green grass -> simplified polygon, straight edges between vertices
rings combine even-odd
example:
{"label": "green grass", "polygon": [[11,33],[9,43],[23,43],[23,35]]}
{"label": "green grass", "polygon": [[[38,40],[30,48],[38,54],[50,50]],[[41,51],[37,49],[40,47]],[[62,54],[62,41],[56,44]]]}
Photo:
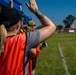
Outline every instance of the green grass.
{"label": "green grass", "polygon": [[58,44],[59,43],[62,50],[63,54],[65,58],[66,63],[69,71],[70,75],[76,75],[76,33],[72,34],[74,33],[71,34],[70,32],[70,34],[66,33],[61,33],[57,34],[58,33],[55,34],[47,40],[45,41],[48,43],[48,47],[44,48],[45,49],[41,51],[39,55],[38,61],[37,62],[36,71],[35,75],[66,75],[66,73],[63,65],[63,61],[62,61],[59,49]]}

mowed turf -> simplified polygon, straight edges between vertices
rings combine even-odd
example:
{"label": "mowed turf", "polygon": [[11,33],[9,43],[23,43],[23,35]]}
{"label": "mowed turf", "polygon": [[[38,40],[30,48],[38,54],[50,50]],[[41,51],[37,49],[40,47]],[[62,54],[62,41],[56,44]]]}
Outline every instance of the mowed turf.
{"label": "mowed turf", "polygon": [[70,74],[71,75],[76,75],[76,33],[56,33],[46,41],[48,43],[48,47],[47,47],[42,50],[41,51],[39,55],[39,57],[37,63],[35,74],[36,75],[66,75],[66,71],[64,67],[61,55],[59,49],[58,44],[60,44],[61,49],[65,59],[67,67],[68,67],[68,71]]}

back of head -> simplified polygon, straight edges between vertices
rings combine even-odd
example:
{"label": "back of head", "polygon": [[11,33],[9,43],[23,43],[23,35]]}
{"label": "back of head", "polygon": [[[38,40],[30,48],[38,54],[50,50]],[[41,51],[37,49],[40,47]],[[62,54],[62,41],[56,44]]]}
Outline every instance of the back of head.
{"label": "back of head", "polygon": [[0,54],[3,52],[4,48],[5,41],[7,36],[7,29],[9,29],[13,26],[18,23],[18,22],[21,18],[17,10],[9,8],[10,9],[4,9],[0,14]]}
{"label": "back of head", "polygon": [[10,28],[11,27],[17,23],[18,23],[18,22],[21,18],[21,17],[18,12],[17,10],[11,8],[7,8],[3,10],[0,15],[0,23],[5,25],[6,28]]}

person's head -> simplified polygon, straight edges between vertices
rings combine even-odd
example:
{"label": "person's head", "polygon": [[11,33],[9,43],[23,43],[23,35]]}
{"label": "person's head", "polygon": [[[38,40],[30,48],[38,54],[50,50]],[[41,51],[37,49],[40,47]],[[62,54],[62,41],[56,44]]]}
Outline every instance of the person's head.
{"label": "person's head", "polygon": [[31,21],[28,21],[28,25],[30,29],[30,30],[34,30],[36,25],[34,21],[33,20],[29,20]]}
{"label": "person's head", "polygon": [[20,16],[17,10],[9,8],[10,9],[4,9],[0,14],[0,50],[3,50],[4,46],[3,48],[7,35],[7,33],[10,32],[16,31],[16,33],[19,31],[21,23],[20,22],[21,17]]}
{"label": "person's head", "polygon": [[11,29],[15,26],[20,24],[17,23],[21,20],[21,17],[17,10],[11,8],[7,8],[3,10],[0,15],[0,23],[4,25],[7,31],[11,31],[9,30]]}

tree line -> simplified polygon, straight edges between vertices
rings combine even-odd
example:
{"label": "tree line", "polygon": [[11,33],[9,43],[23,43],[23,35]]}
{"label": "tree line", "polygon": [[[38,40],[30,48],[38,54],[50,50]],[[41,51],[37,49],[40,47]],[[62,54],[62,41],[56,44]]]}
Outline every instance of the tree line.
{"label": "tree line", "polygon": [[[70,28],[70,27],[73,23],[75,21],[76,17],[72,15],[68,15],[63,21],[63,22],[65,26],[65,28]],[[59,30],[63,29],[63,25],[57,25],[57,29]],[[41,25],[36,28],[38,29],[42,27],[42,26]]]}

